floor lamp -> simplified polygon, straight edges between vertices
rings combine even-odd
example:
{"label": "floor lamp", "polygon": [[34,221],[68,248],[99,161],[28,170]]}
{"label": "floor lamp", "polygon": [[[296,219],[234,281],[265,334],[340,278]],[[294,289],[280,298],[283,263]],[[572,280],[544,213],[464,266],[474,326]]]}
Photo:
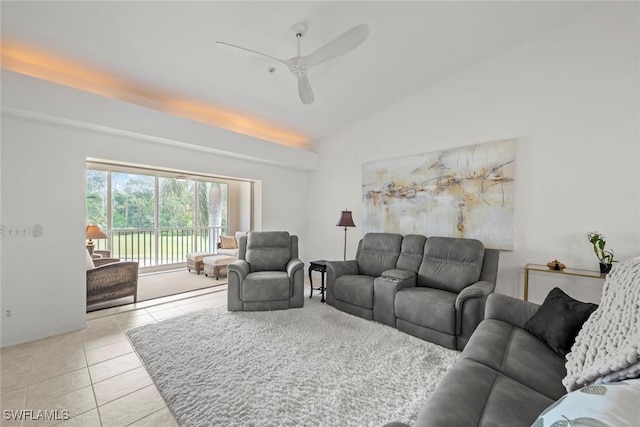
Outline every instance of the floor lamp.
{"label": "floor lamp", "polygon": [[344,239],[344,259],[346,262],[346,256],[347,236],[347,227],[356,227],[353,221],[352,216],[352,212],[347,210],[341,211],[341,216],[336,226],[344,227],[345,236]]}

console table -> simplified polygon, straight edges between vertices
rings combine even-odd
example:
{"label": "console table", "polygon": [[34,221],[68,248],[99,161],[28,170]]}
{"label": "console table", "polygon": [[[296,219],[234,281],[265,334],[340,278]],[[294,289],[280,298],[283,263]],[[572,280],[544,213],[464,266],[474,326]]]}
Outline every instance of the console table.
{"label": "console table", "polygon": [[[311,261],[308,271],[310,283],[310,299],[312,296],[314,290],[319,290],[321,294],[321,302],[324,303],[325,301],[325,275],[327,267],[326,264],[327,260],[318,260],[314,261]],[[317,288],[313,288],[312,277],[312,271],[317,271],[321,273],[321,287]]]}
{"label": "console table", "polygon": [[605,279],[607,274],[602,274],[598,271],[590,270],[565,268],[564,270],[551,270],[547,265],[531,264],[526,264],[524,271],[524,301],[528,301],[529,275],[530,271],[545,273],[559,274],[559,275],[583,277],[597,279]]}

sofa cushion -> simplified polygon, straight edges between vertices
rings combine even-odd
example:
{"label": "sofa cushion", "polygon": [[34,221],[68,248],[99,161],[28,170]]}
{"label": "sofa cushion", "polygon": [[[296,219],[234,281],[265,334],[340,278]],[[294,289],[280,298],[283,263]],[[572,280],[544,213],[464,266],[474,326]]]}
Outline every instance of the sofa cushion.
{"label": "sofa cushion", "polygon": [[360,249],[357,256],[357,261],[360,274],[376,277],[381,275],[384,271],[396,268],[396,263],[400,254],[402,239],[402,235],[390,233],[367,233],[362,240]]}
{"label": "sofa cushion", "polygon": [[513,427],[530,427],[542,410],[554,401],[534,391],[522,384],[489,367],[468,359],[463,359],[447,372],[420,412],[414,426],[445,427],[475,426],[482,427],[508,426]]}
{"label": "sofa cushion", "polygon": [[576,301],[557,287],[551,290],[538,310],[524,325],[525,330],[549,346],[555,353],[564,358],[571,349],[582,326],[598,306],[595,304]]}
{"label": "sofa cushion", "polygon": [[236,238],[233,236],[220,236],[220,248],[223,249],[236,249],[238,248],[238,244]]}
{"label": "sofa cushion", "polygon": [[423,258],[424,252],[424,248],[427,237],[420,235],[405,235],[402,240],[400,256],[399,257],[396,266],[397,269],[406,270],[415,273],[417,273]]}
{"label": "sofa cushion", "polygon": [[217,250],[217,254],[220,255],[221,255],[236,257],[236,259],[239,252],[239,250],[238,248],[228,249],[222,249],[222,248]]}
{"label": "sofa cushion", "polygon": [[248,236],[246,249],[245,260],[249,263],[252,272],[265,271],[286,271],[286,267],[291,258],[291,238],[288,232],[261,232],[259,233],[253,233]]}
{"label": "sofa cushion", "polygon": [[286,272],[272,271],[266,271],[262,272],[257,272],[248,274],[242,283],[242,300],[247,302],[254,301],[263,301],[286,300],[290,299],[291,291],[290,281]]}
{"label": "sofa cushion", "polygon": [[524,330],[503,321],[492,319],[486,319],[480,324],[471,337],[462,354],[462,358],[477,361],[513,379],[537,392],[554,400],[566,393],[561,381],[566,373],[563,359],[557,355],[543,343]]}
{"label": "sofa cushion", "polygon": [[417,285],[440,289],[456,293],[479,280],[484,258],[484,246],[480,241],[473,239],[438,237],[431,237],[426,240],[423,259],[418,272]]}
{"label": "sofa cushion", "polygon": [[333,292],[336,299],[347,302],[354,305],[373,310],[374,286],[375,277],[360,275],[344,275],[335,280]]}
{"label": "sofa cushion", "polygon": [[403,289],[396,294],[395,307],[396,317],[418,325],[453,335],[455,335],[456,330],[455,325],[455,306],[456,294],[438,289],[419,287],[411,287]]}

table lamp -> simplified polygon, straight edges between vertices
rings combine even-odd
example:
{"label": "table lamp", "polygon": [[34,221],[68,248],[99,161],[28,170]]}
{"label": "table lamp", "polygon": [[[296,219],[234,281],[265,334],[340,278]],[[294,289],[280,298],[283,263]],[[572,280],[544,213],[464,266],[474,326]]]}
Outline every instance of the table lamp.
{"label": "table lamp", "polygon": [[89,239],[86,247],[90,255],[93,255],[94,248],[94,244],[92,239],[106,239],[107,237],[105,233],[96,225],[91,224],[86,227],[86,238]]}
{"label": "table lamp", "polygon": [[352,212],[347,210],[341,211],[341,216],[336,226],[344,227],[345,236],[344,239],[344,259],[346,262],[346,256],[347,236],[347,227],[356,227],[353,221],[352,216]]}

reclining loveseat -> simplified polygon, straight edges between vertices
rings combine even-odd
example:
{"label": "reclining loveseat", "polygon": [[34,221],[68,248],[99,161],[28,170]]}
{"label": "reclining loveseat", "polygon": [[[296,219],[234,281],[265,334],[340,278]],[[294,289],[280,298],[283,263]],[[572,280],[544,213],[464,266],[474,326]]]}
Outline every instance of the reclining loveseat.
{"label": "reclining loveseat", "polygon": [[499,250],[485,249],[481,242],[473,239],[434,237],[388,233],[367,233],[359,243],[355,260],[341,261],[331,261],[327,263],[327,303],[342,311],[367,319],[383,323],[415,336],[448,348],[462,350],[478,325],[483,319],[487,296],[494,291],[498,266]]}

